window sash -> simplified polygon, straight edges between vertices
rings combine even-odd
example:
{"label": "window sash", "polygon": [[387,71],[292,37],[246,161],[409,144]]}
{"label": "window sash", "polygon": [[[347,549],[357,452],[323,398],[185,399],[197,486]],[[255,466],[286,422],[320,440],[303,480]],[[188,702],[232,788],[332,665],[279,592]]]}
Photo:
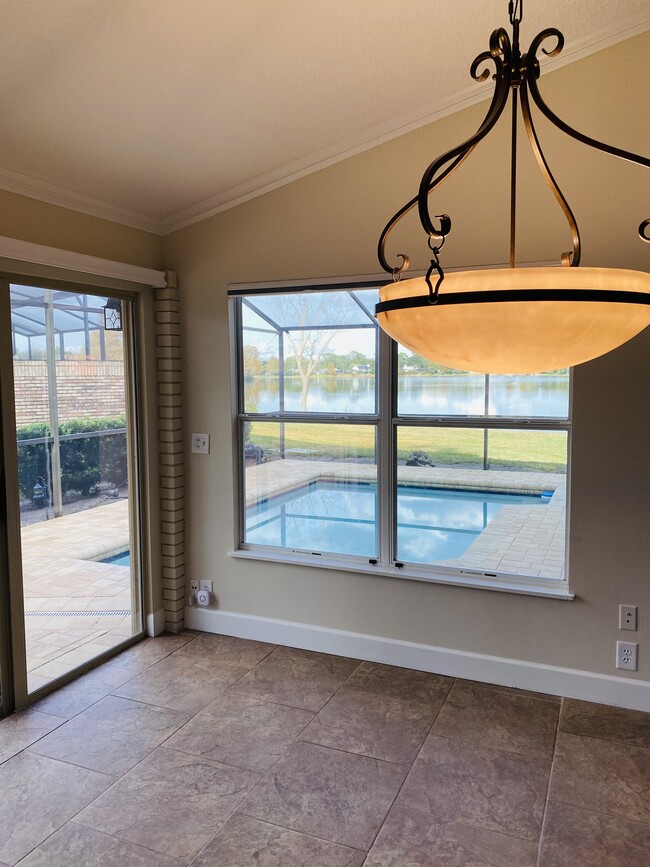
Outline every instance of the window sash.
{"label": "window sash", "polygon": [[[259,294],[284,294],[290,292],[337,291],[378,288],[386,281],[353,281],[308,286],[244,288],[229,292],[231,308],[231,346],[233,350],[233,386],[234,456],[236,471],[237,517],[235,531],[236,548],[243,552],[268,554],[270,559],[281,559],[283,553],[291,560],[291,550],[245,542],[246,514],[244,474],[243,431],[245,422],[280,422],[310,424],[369,425],[376,428],[378,572],[426,581],[426,575],[443,576],[446,583],[454,583],[453,577],[458,575],[458,584],[465,585],[467,575],[482,576],[515,586],[517,582],[532,588],[568,587],[568,507],[565,520],[565,564],[563,579],[530,576],[526,574],[462,569],[435,564],[417,564],[415,569],[407,570],[397,558],[397,432],[400,427],[549,431],[564,431],[567,435],[567,454],[566,477],[568,486],[570,475],[572,387],[573,371],[569,372],[568,416],[564,418],[548,417],[513,417],[482,415],[425,416],[398,413],[398,344],[378,327],[375,375],[376,413],[340,413],[280,411],[267,413],[244,411],[243,329],[241,307],[243,296]],[[352,555],[326,553],[322,557],[333,565],[367,564],[369,559]],[[490,579],[485,586],[493,586]],[[302,555],[295,560],[302,562]]]}

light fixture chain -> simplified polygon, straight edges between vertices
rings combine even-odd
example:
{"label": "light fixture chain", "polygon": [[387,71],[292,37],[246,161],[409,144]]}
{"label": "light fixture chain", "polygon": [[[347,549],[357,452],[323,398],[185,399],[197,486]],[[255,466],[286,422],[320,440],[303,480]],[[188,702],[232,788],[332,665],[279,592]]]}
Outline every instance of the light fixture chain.
{"label": "light fixture chain", "polygon": [[[433,304],[437,303],[439,290],[445,275],[439,261],[439,254],[445,241],[444,236],[441,243],[437,246],[434,246],[430,237],[428,243],[432,253],[432,257],[425,277],[425,281],[429,290],[428,300],[429,304]],[[434,271],[439,275],[434,288],[432,284],[431,277]]]}
{"label": "light fixture chain", "polygon": [[523,0],[510,0],[508,8],[510,25],[520,24],[523,16]]}

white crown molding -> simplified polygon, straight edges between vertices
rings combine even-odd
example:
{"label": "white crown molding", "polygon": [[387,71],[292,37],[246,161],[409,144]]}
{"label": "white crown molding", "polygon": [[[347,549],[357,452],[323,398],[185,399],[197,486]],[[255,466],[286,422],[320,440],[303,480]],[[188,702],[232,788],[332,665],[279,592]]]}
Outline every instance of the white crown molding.
{"label": "white crown molding", "polygon": [[[163,216],[146,215],[5,169],[0,169],[0,188],[18,194],[154,234],[162,236],[201,221],[403,135],[423,127],[456,112],[485,100],[490,91],[490,86],[474,84],[460,90],[445,100],[438,100],[411,112],[378,123],[341,141],[335,146],[316,151],[219,193]],[[584,37],[567,42],[560,57],[542,61],[547,72],[559,68],[650,30],[650,12],[644,12],[621,19]]]}
{"label": "white crown molding", "polygon": [[158,235],[164,234],[163,224],[161,220],[63,188],[53,184],[8,170],[0,168],[0,189],[102,219]]}
{"label": "white crown molding", "polygon": [[164,289],[174,278],[173,274],[115,261],[25,241],[0,235],[0,258],[61,269],[155,287]]}
{"label": "white crown molding", "polygon": [[[332,147],[309,154],[223,192],[168,215],[163,222],[164,234],[173,232],[230,209],[245,202],[401,136],[485,100],[491,91],[490,85],[472,84],[444,100],[438,100],[409,113],[381,122]],[[626,17],[583,38],[566,43],[561,56],[542,60],[542,66],[547,71],[555,70],[650,30],[650,12]]]}
{"label": "white crown molding", "polygon": [[528,690],[645,711],[650,710],[650,682],[641,680],[482,654],[295,622],[228,611],[185,606],[184,621],[187,628],[332,654]]}

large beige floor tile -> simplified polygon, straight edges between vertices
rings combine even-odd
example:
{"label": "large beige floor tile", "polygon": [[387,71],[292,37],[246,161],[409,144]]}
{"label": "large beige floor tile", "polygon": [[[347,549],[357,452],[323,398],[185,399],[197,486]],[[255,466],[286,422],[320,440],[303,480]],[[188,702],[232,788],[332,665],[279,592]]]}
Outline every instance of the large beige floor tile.
{"label": "large beige floor tile", "polygon": [[169,856],[189,861],[205,846],[260,778],[258,774],[160,747],[76,817],[76,821]]}
{"label": "large beige floor tile", "polygon": [[404,779],[408,766],[390,763],[306,743],[297,743],[289,752],[268,774],[244,802],[239,811],[255,818],[362,850],[367,850],[372,843]]}
{"label": "large beige floor tile", "polygon": [[541,700],[536,698],[456,683],[450,692],[441,711],[438,715],[432,730],[433,734],[487,747],[506,750],[517,753],[550,757],[553,751],[560,707],[555,703]]}
{"label": "large beige floor tile", "polygon": [[20,867],[185,867],[187,861],[174,859],[150,850],[99,832],[70,821],[38,847],[20,863]]}
{"label": "large beige floor tile", "polygon": [[36,709],[62,718],[69,719],[86,709],[107,695],[114,689],[120,686],[137,675],[137,671],[121,665],[116,667],[109,662],[102,665],[87,674],[77,678],[70,683],[56,690],[34,705]]}
{"label": "large beige floor tile", "polygon": [[428,702],[433,706],[439,708],[449,692],[454,682],[454,678],[446,677],[441,675],[371,662],[363,661],[346,683],[347,687],[389,697],[417,701]]}
{"label": "large beige floor tile", "polygon": [[439,822],[427,814],[395,807],[391,811],[380,831],[363,867],[443,867],[523,867],[537,867],[537,847],[535,843],[453,821]]}
{"label": "large beige floor tile", "polygon": [[113,777],[23,751],[0,766],[0,860],[12,866],[115,782]]}
{"label": "large beige floor tile", "polygon": [[430,735],[415,762],[397,800],[399,806],[429,813],[436,821],[444,823],[454,821],[536,842],[540,835],[551,761],[544,761],[537,757],[520,755],[502,750],[490,749]]}
{"label": "large beige floor tile", "polygon": [[331,655],[283,647],[277,649],[245,676],[237,685],[236,690],[238,694],[248,697],[261,699],[313,711],[319,711],[333,694],[347,679],[358,666],[359,661]]}
{"label": "large beige floor tile", "polygon": [[62,719],[34,710],[27,710],[13,715],[0,721],[0,764],[23,750],[62,724]]}
{"label": "large beige floor tile", "polygon": [[156,663],[138,676],[115,690],[114,694],[120,696],[167,708],[183,711],[191,715],[197,713],[210,703],[230,685],[241,677],[242,672],[235,668],[224,666],[213,667],[203,660],[199,661],[173,654]]}
{"label": "large beige floor tile", "polygon": [[303,710],[253,699],[247,699],[227,691],[193,718],[166,742],[166,746],[214,760],[257,771],[266,771],[283,755],[313,718],[313,713]]}
{"label": "large beige floor tile", "polygon": [[276,645],[233,637],[224,635],[203,633],[198,635],[194,640],[175,652],[175,656],[200,661],[204,661],[215,667],[223,665],[236,668],[243,673],[249,670],[259,663],[275,649]]}
{"label": "large beige floor tile", "polygon": [[77,765],[118,776],[123,774],[156,748],[188,720],[188,716],[181,712],[157,707],[113,696],[108,696],[63,725],[29,749],[33,751]]}
{"label": "large beige floor tile", "polygon": [[559,730],[571,734],[617,741],[650,749],[650,715],[646,712],[613,707],[600,704],[570,699],[563,699]]}
{"label": "large beige floor tile", "polygon": [[364,852],[266,823],[237,813],[224,826],[193,863],[191,867],[361,867],[365,857]]}
{"label": "large beige floor tile", "polygon": [[650,750],[618,742],[569,734],[560,731],[558,735],[549,794],[549,799],[556,802],[650,824]]}
{"label": "large beige floor tile", "polygon": [[434,704],[427,702],[405,700],[343,687],[335,694],[301,735],[301,740],[394,762],[413,762],[427,735],[438,711]]}
{"label": "large beige floor tile", "polygon": [[550,802],[547,807],[540,853],[539,867],[576,867],[583,864],[593,867],[640,867],[650,863],[650,825],[645,825]]}

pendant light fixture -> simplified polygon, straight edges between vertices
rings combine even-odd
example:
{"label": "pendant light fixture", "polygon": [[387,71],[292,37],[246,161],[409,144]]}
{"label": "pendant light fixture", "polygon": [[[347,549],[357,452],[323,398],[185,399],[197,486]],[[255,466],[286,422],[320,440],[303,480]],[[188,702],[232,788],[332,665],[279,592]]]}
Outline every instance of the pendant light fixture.
{"label": "pendant light fixture", "polygon": [[[382,268],[393,276],[393,283],[382,288],[375,314],[382,329],[412,352],[452,368],[485,373],[533,373],[572,366],[605,354],[633,337],[650,324],[650,273],[612,268],[579,267],[582,245],[576,219],[556,181],[542,150],[531,111],[531,102],[555,127],[583,144],[650,169],[650,159],[602,143],[576,131],[561,119],[545,104],[538,87],[540,72],[538,52],[553,57],[560,53],[565,42],[562,33],[554,28],[545,29],[534,38],[527,53],[520,52],[519,33],[524,0],[511,1],[508,8],[513,40],[502,27],[491,34],[489,51],[481,53],[470,66],[474,81],[486,81],[494,65],[495,88],[486,116],[475,135],[433,161],[425,171],[417,194],[391,218],[380,237],[377,254]],[[438,257],[452,226],[448,215],[431,216],[428,197],[465,160],[493,128],[510,100],[511,110],[510,268],[444,273]],[[517,127],[520,106],[527,137],[539,167],[562,210],[572,233],[572,252],[562,254],[560,267],[515,267],[517,160]],[[409,266],[409,257],[398,253],[398,265],[387,262],[385,248],[387,238],[397,223],[416,206],[432,254],[427,276],[401,281],[401,275]],[[640,240],[650,243],[650,218],[639,225]]]}

